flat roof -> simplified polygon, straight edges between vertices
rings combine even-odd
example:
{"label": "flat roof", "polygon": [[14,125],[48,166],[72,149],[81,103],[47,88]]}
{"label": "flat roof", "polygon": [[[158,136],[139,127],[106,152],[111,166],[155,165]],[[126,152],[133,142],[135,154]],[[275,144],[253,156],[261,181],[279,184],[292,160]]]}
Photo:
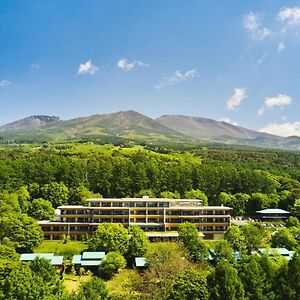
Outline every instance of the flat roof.
{"label": "flat roof", "polygon": [[135,259],[135,263],[136,267],[145,267],[147,262],[146,263],[146,258],[144,257],[136,257]]}
{"label": "flat roof", "polygon": [[42,258],[49,260],[52,260],[54,256],[54,253],[23,253],[22,255],[21,253],[20,260],[23,261],[31,261],[37,258],[37,257]]}
{"label": "flat roof", "polygon": [[265,210],[256,211],[256,213],[265,214],[289,214],[289,212],[281,209],[263,209]]}
{"label": "flat roof", "polygon": [[101,260],[83,260],[85,261],[81,261],[81,265],[84,266],[99,266],[101,264]]}
{"label": "flat roof", "polygon": [[105,256],[105,252],[83,252],[81,257],[82,261],[85,260],[97,260],[101,259],[100,260],[104,258]]}
{"label": "flat roof", "polygon": [[20,257],[20,261],[32,261],[36,259],[37,258],[41,258],[45,259],[49,261],[51,265],[56,266],[62,265],[63,263],[63,256],[55,256],[54,253],[22,253]]}
{"label": "flat roof", "polygon": [[72,262],[70,263],[75,264],[81,264],[81,255],[74,255],[72,259]]}
{"label": "flat roof", "polygon": [[59,266],[63,264],[63,256],[54,256],[50,262],[52,264],[50,265]]}

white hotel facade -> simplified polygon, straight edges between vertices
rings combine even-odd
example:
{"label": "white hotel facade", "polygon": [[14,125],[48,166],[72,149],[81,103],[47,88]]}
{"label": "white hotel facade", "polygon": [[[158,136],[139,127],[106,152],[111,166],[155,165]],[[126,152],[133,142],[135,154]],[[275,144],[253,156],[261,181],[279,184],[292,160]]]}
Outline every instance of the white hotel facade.
{"label": "white hotel facade", "polygon": [[84,206],[74,205],[66,205],[58,207],[60,211],[58,218],[54,221],[40,221],[39,223],[44,232],[45,239],[62,239],[64,235],[68,235],[73,239],[78,240],[96,230],[98,225],[105,222],[120,223],[127,227],[131,225],[137,225],[147,232],[163,232],[167,233],[176,232],[180,224],[184,222],[190,222],[196,225],[199,231],[201,231],[206,239],[223,239],[226,230],[231,222],[231,217],[229,213],[231,208],[223,206],[202,206],[201,200],[191,199],[173,199],[151,198],[145,196],[142,198],[125,198],[111,199],[103,198],[87,200],[88,205]]}

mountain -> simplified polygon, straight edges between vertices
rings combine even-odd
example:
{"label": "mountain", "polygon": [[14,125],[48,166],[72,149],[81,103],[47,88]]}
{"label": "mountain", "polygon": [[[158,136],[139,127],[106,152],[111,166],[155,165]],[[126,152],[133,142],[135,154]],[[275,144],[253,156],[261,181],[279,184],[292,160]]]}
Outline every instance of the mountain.
{"label": "mountain", "polygon": [[186,137],[182,134],[162,125],[154,120],[135,111],[129,110],[106,114],[97,114],[86,117],[82,117],[64,121],[46,122],[42,123],[32,119],[32,117],[17,121],[0,127],[0,138],[7,140],[15,140],[22,141],[31,139],[38,140],[59,140],[83,138],[98,138],[104,136],[120,137],[135,140],[142,140],[146,139],[150,141],[174,141],[186,139],[192,139]]}
{"label": "mountain", "polygon": [[286,138],[245,128],[225,122],[206,118],[195,117],[179,115],[165,115],[154,120],[138,112],[131,110],[113,113],[103,114],[99,114],[67,120],[61,120],[57,117],[43,116],[33,116],[1,126],[0,127],[0,142],[5,143],[17,142],[17,143],[40,142],[84,139],[98,139],[109,142],[122,140],[139,142],[143,141],[155,143],[180,143],[194,145],[199,144],[199,141],[204,142],[213,142],[237,145],[243,145],[267,148],[278,148],[296,150],[300,150],[300,137],[290,137]]}
{"label": "mountain", "polygon": [[5,124],[7,125],[0,126],[0,132],[2,131],[9,130],[30,129],[40,127],[43,125],[55,122],[57,122],[61,119],[59,117],[55,116],[38,115],[34,115],[11,123]]}
{"label": "mountain", "polygon": [[281,139],[281,137],[274,135],[269,134],[248,129],[222,121],[217,121],[212,119],[179,115],[164,115],[156,119],[156,121],[163,125],[179,132],[185,135],[192,137],[196,139],[211,140],[219,141],[226,140],[231,138],[238,139],[245,139],[249,140],[262,139],[272,139],[277,140]]}

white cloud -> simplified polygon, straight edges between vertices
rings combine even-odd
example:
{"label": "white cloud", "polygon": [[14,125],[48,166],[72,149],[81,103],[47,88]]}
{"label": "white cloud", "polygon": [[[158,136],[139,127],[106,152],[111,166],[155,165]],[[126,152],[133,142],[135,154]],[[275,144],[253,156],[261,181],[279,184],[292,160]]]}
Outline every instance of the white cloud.
{"label": "white cloud", "polygon": [[149,67],[149,64],[146,64],[140,61],[137,61],[135,60],[130,63],[127,59],[120,59],[117,63],[118,68],[128,71],[129,71],[136,67],[137,66],[145,67]]}
{"label": "white cloud", "polygon": [[295,25],[300,24],[300,7],[296,7],[290,8],[292,7],[287,7],[281,9],[277,16],[277,18],[279,21],[286,22],[290,25]]}
{"label": "white cloud", "polygon": [[219,121],[229,123],[233,125],[237,125],[236,126],[239,124],[226,117],[221,117],[223,118],[220,118],[216,121]]}
{"label": "white cloud", "polygon": [[284,123],[279,124],[277,123],[271,123],[269,124],[265,127],[260,129],[259,131],[277,135],[288,137],[286,136],[300,136],[300,122],[293,122],[295,123],[286,122]]}
{"label": "white cloud", "polygon": [[5,87],[11,84],[11,82],[7,80],[0,80],[0,87]]}
{"label": "white cloud", "polygon": [[258,111],[258,115],[262,115],[265,111],[266,110],[271,108],[275,106],[277,106],[281,107],[289,105],[291,103],[292,99],[290,96],[284,94],[280,94],[275,97],[266,97],[265,100],[264,104]]}
{"label": "white cloud", "polygon": [[88,60],[88,61],[82,64],[81,63],[78,69],[77,74],[84,75],[84,74],[88,74],[92,75],[96,73],[97,72],[99,68],[97,68],[97,67],[93,65],[91,60]]}
{"label": "white cloud", "polygon": [[247,98],[246,92],[245,89],[241,88],[236,88],[235,87],[233,96],[227,101],[227,108],[232,110],[236,109],[245,98]]}
{"label": "white cloud", "polygon": [[267,52],[263,53],[263,55],[257,60],[257,64],[260,65],[266,60],[269,55],[269,54],[270,53]]}
{"label": "white cloud", "polygon": [[31,66],[31,68],[35,70],[39,70],[40,69],[40,65],[38,64],[32,63]]}
{"label": "white cloud", "polygon": [[183,73],[178,70],[172,74],[163,78],[163,79],[159,84],[155,85],[156,90],[157,89],[160,89],[167,85],[172,85],[178,82],[188,80],[186,79],[192,78],[198,76],[197,70],[193,69]]}
{"label": "white cloud", "polygon": [[282,42],[281,41],[278,45],[278,48],[277,49],[279,53],[285,50],[286,47],[284,43]]}
{"label": "white cloud", "polygon": [[252,12],[251,11],[248,15],[244,15],[243,22],[244,28],[250,33],[252,38],[255,40],[262,40],[266,38],[272,34],[271,30],[265,27],[262,27],[260,22],[258,16]]}

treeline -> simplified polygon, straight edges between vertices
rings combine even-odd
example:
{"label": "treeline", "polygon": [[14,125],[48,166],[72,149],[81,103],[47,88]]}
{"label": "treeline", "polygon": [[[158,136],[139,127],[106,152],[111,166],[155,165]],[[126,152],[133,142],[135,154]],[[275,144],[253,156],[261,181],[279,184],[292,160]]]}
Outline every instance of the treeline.
{"label": "treeline", "polygon": [[[287,155],[278,159],[278,154],[270,155],[273,159],[263,158],[260,166],[245,159],[237,159],[235,155],[231,154],[232,159],[222,159],[225,150],[219,150],[217,158],[215,152],[218,150],[202,149],[201,154],[174,151],[167,154],[163,154],[144,149],[116,148],[112,147],[108,150],[104,147],[94,145],[91,150],[84,150],[84,145],[77,151],[68,146],[65,150],[61,144],[58,149],[54,148],[50,149],[45,148],[25,150],[5,150],[0,153],[0,186],[2,191],[14,192],[25,187],[29,193],[31,199],[41,198],[50,201],[53,207],[64,203],[75,204],[79,202],[78,193],[90,193],[99,194],[105,197],[120,197],[148,195],[153,196],[169,195],[171,197],[186,197],[187,193],[194,190],[203,192],[208,198],[208,204],[230,203],[220,196],[222,192],[231,195],[246,194],[252,199],[259,194],[265,195],[269,199],[255,200],[258,204],[253,208],[253,204],[249,205],[245,195],[243,208],[236,210],[242,214],[252,214],[254,210],[270,206],[287,209],[293,206],[295,199],[300,198],[300,184],[295,175],[299,170],[296,164],[292,164],[292,160],[298,158]],[[277,170],[281,167],[285,170],[283,175]]]}

